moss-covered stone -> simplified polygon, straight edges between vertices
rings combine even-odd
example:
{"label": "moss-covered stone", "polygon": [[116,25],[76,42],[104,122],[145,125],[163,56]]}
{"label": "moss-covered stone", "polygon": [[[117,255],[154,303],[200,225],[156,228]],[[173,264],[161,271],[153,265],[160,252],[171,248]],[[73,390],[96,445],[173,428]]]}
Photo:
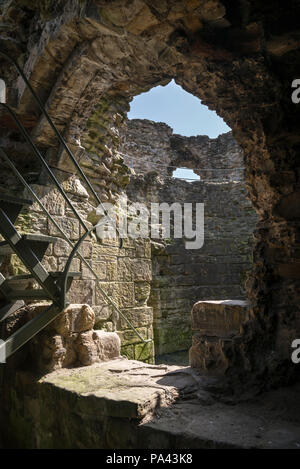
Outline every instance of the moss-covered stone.
{"label": "moss-covered stone", "polygon": [[186,350],[191,346],[192,338],[192,334],[191,330],[189,326],[183,326],[178,328],[173,326],[168,328],[164,326],[162,322],[160,325],[154,327],[155,352],[157,356],[163,353],[170,353],[181,350]]}
{"label": "moss-covered stone", "polygon": [[135,359],[135,355],[134,346],[132,345],[128,345],[126,346],[122,346],[121,349],[121,355],[124,356],[130,360],[134,360]]}
{"label": "moss-covered stone", "polygon": [[136,344],[134,347],[135,360],[144,361],[153,359],[154,355],[154,343],[152,340],[151,342],[144,344],[146,343]]}

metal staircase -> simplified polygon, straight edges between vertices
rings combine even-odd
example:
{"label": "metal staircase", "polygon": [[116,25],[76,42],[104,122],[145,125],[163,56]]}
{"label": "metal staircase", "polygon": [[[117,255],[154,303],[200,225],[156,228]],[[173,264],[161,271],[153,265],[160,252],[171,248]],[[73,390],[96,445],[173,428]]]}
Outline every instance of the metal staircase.
{"label": "metal staircase", "polygon": [[[0,243],[0,257],[15,253],[30,273],[5,278],[0,272],[0,321],[4,321],[7,317],[25,305],[24,300],[47,300],[52,302],[50,306],[36,318],[18,330],[2,345],[5,349],[5,354],[7,358],[54,319],[67,304],[62,295],[61,281],[64,272],[48,272],[44,267],[41,262],[49,244],[57,242],[60,238],[34,234],[21,235],[14,225],[24,206],[33,204],[30,200],[16,198],[0,193],[0,233],[5,241]],[[17,287],[24,281],[30,279],[35,280],[40,287],[37,289],[21,289]],[[67,292],[70,287],[73,279],[81,276],[81,272],[68,272]]]}
{"label": "metal staircase", "polygon": [[[0,102],[0,106],[8,112],[15,122],[24,139],[31,148],[33,153],[45,169],[54,184],[79,222],[84,232],[76,244],[73,244],[42,203],[34,191],[5,152],[0,147],[0,157],[7,165],[30,196],[39,206],[45,215],[56,228],[60,235],[71,247],[72,251],[67,261],[63,272],[48,272],[43,265],[42,261],[49,244],[57,242],[60,238],[51,237],[38,234],[20,234],[16,228],[15,223],[24,206],[30,206],[33,201],[20,198],[0,192],[0,233],[4,240],[0,244],[0,257],[15,253],[30,273],[6,278],[0,272],[0,323],[26,304],[24,301],[35,300],[46,300],[50,303],[49,307],[15,332],[4,342],[0,343],[0,357],[9,357],[58,316],[68,305],[67,294],[74,278],[81,278],[81,272],[70,272],[71,263],[74,257],[78,257],[92,273],[96,281],[96,286],[101,293],[136,334],[142,342],[147,343],[152,339],[145,340],[113,301],[101,287],[99,283],[100,279],[88,261],[78,251],[85,238],[92,235],[97,226],[89,230],[85,222],[76,209],[37,147],[13,110],[6,103]],[[23,72],[15,61],[5,53],[0,52],[1,56],[10,61],[17,69],[43,114],[46,118],[74,165],[75,171],[83,181],[98,206],[102,206],[106,219],[110,218],[98,196],[39,99]],[[23,289],[18,287],[25,280],[35,280],[39,288],[35,289]],[[120,237],[120,247],[122,247],[122,241]]]}

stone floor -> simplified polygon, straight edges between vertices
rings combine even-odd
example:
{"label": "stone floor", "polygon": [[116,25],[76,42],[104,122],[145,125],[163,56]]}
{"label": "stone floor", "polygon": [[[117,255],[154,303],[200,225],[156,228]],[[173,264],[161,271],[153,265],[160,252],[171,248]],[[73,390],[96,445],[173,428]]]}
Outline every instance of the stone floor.
{"label": "stone floor", "polygon": [[39,415],[45,415],[46,410],[54,405],[59,419],[59,424],[49,416],[47,422],[41,421],[33,432],[38,432],[37,447],[108,448],[120,449],[133,448],[261,448],[300,448],[300,385],[273,391],[246,402],[233,405],[220,402],[213,390],[219,386],[213,379],[202,376],[189,367],[166,365],[150,365],[125,359],[118,359],[109,362],[76,369],[64,369],[52,372],[38,381],[38,401],[31,405],[36,409],[39,405]]}
{"label": "stone floor", "polygon": [[176,352],[160,355],[155,357],[155,363],[158,364],[176,365],[181,366],[188,366],[189,364],[189,351],[187,350],[184,350]]}

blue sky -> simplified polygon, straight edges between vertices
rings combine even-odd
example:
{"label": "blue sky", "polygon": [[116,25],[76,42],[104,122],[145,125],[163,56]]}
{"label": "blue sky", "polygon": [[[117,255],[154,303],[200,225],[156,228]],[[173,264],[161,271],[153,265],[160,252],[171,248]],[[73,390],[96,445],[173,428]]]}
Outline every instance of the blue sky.
{"label": "blue sky", "polygon": [[[167,86],[158,86],[145,93],[140,94],[133,99],[128,117],[130,119],[147,119],[159,122],[165,122],[178,134],[187,136],[202,135],[207,135],[211,138],[215,138],[219,135],[231,130],[220,117],[214,111],[210,111],[199,99],[183,90],[173,79]],[[180,178],[185,178],[200,179],[191,170],[181,169],[177,169],[173,176]]]}
{"label": "blue sky", "polygon": [[215,138],[221,134],[231,130],[220,117],[214,111],[210,111],[205,105],[202,105],[200,100],[184,90],[172,80],[167,86],[159,86],[152,88],[149,92],[140,94],[133,99],[128,117],[130,119],[140,118],[141,119],[147,119],[159,122],[165,122],[173,129],[175,133],[187,136],[200,135],[207,135],[211,138]]}

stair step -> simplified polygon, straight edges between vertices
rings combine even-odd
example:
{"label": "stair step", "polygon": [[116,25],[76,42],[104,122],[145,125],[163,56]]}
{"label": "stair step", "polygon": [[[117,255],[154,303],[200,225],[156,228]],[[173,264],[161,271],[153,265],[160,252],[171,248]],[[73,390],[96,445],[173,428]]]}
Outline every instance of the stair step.
{"label": "stair step", "polygon": [[40,234],[25,234],[21,236],[26,240],[31,241],[44,242],[49,244],[51,243],[55,243],[61,240],[61,238],[51,236]]}
{"label": "stair step", "polygon": [[[6,283],[15,282],[19,280],[27,280],[35,278],[31,275],[33,274],[20,274],[22,275],[11,276],[6,278]],[[80,278],[82,274],[80,273],[82,272],[72,272],[70,271],[68,275],[69,277],[76,278]],[[49,272],[49,275],[53,277],[58,278],[62,276],[63,272],[59,271],[60,272]],[[1,283],[1,279],[0,281]]]}
{"label": "stair step", "polygon": [[17,311],[17,310],[21,308],[25,305],[24,301],[20,300],[17,301],[12,303],[11,303],[4,305],[6,306],[0,307],[0,322],[4,320],[10,315]]}
{"label": "stair step", "polygon": [[19,205],[32,205],[33,203],[32,201],[28,199],[24,199],[13,196],[0,192],[0,201],[8,202],[9,203]]}
{"label": "stair step", "polygon": [[15,289],[5,294],[6,299],[11,300],[47,300],[51,299],[50,295],[42,289],[33,289],[19,290]]}
{"label": "stair step", "polygon": [[[44,244],[41,247],[43,253],[45,252],[49,244],[54,244],[60,240],[60,238],[38,234],[24,234],[23,236],[22,234],[22,239],[28,241],[30,245],[38,245],[38,243]],[[0,242],[0,256],[4,256],[12,254],[14,252],[12,248],[7,241],[2,241],[4,242]],[[41,256],[37,256],[40,258],[41,260]],[[44,245],[47,244],[47,246]]]}
{"label": "stair step", "polygon": [[[12,248],[24,265],[40,285],[48,294],[54,300],[58,297],[59,293],[57,285],[55,283],[55,279],[49,275],[45,268],[40,261],[41,256],[45,250],[47,244],[43,243],[35,243],[35,247],[33,250],[31,243],[22,238],[11,221],[0,207],[0,231],[2,235]],[[7,299],[7,292],[5,292],[5,296]],[[23,298],[19,296],[16,298]]]}
{"label": "stair step", "polygon": [[56,305],[52,305],[44,311],[35,317],[9,337],[4,343],[0,343],[0,357],[8,358],[10,356],[50,323],[62,312]]}
{"label": "stair step", "polygon": [[14,197],[0,192],[0,207],[6,215],[11,221],[13,223],[15,222],[19,215],[25,205],[31,205],[32,203],[30,200]]}
{"label": "stair step", "polygon": [[[1,273],[0,275],[0,297],[7,300],[7,301],[19,299],[28,300],[51,299],[51,296],[41,288],[42,289],[32,289],[26,288],[26,284],[21,284],[18,289],[18,283],[31,279],[34,280],[34,277],[30,274],[26,274],[14,276],[9,277],[5,279]],[[70,288],[75,277],[76,278],[80,278],[82,274],[79,272],[69,272],[66,288],[68,292]],[[58,280],[63,274],[63,272],[49,272],[49,277],[54,280]],[[57,298],[59,295],[59,289],[60,285],[58,283],[57,288]]]}

